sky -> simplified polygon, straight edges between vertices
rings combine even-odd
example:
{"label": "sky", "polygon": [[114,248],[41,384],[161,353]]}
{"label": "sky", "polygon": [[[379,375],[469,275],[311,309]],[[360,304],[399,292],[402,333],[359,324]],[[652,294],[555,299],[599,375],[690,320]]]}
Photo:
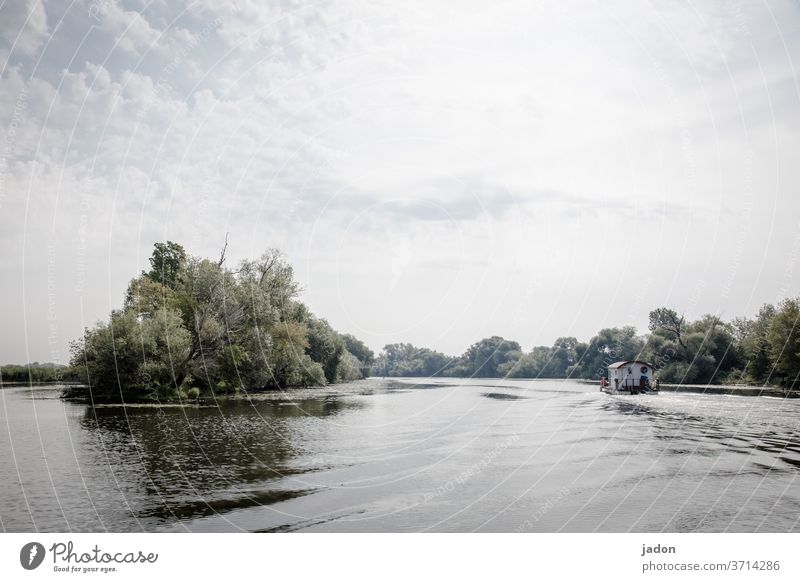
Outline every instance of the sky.
{"label": "sky", "polygon": [[760,305],[800,294],[800,11],[798,2],[548,1],[339,0],[318,2],[89,0],[62,1],[0,0],[0,362],[68,361],[68,343],[121,304],[128,281],[146,267],[154,241],[174,240],[196,256],[217,256],[229,232],[228,262],[256,257],[272,246],[283,250],[303,287],[302,301],[341,332],[354,333],[374,349],[399,340],[457,355],[483,336],[502,335],[529,349],[567,335],[587,340],[602,327],[632,325],[645,332],[649,310],[666,305],[693,319],[709,312],[727,318],[755,315]]}

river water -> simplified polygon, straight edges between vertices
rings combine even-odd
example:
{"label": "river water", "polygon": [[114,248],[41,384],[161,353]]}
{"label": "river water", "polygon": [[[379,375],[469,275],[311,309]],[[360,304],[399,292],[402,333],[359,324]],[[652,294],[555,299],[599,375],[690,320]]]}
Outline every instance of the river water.
{"label": "river water", "polygon": [[227,401],[216,406],[173,408],[95,408],[59,399],[59,388],[6,387],[0,391],[0,524],[3,531],[430,531],[579,532],[800,531],[800,399],[665,393],[655,396],[608,396],[593,386],[566,381],[446,380],[429,381],[372,379],[330,390],[304,391],[298,400]]}

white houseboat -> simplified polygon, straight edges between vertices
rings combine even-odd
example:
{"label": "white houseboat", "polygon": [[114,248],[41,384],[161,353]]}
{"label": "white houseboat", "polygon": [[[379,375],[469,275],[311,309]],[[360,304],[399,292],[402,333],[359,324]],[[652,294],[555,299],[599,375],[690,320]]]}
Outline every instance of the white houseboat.
{"label": "white houseboat", "polygon": [[658,392],[658,382],[654,377],[654,369],[650,363],[637,360],[630,361],[619,361],[608,365],[608,377],[601,382],[601,389],[610,394],[629,394],[652,393]]}

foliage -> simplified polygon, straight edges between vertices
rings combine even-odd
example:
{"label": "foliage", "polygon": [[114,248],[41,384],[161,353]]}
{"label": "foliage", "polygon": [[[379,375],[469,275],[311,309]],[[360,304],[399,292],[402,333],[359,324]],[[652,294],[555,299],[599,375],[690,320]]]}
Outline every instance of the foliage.
{"label": "foliage", "polygon": [[499,368],[509,360],[510,354],[520,353],[521,346],[515,341],[509,341],[499,336],[493,336],[481,340],[471,345],[463,355],[455,362],[450,370],[450,375],[473,377],[496,377],[500,375]]}
{"label": "foliage", "polygon": [[660,306],[649,314],[649,334],[642,336],[631,326],[602,329],[586,343],[567,336],[557,339],[552,346],[535,346],[528,352],[521,350],[518,344],[497,336],[486,338],[474,344],[460,357],[452,357],[408,344],[391,344],[384,347],[372,369],[375,374],[391,376],[440,376],[536,378],[579,378],[596,380],[606,375],[608,365],[619,360],[641,359],[653,363],[662,382],[689,384],[734,383],[779,384],[789,389],[800,389],[800,299],[787,299],[778,306],[764,305],[754,319],[740,318],[725,322],[712,315],[706,315],[695,321],[689,321],[672,309]]}
{"label": "foliage", "polygon": [[338,368],[346,348],[343,340],[335,330],[323,319],[309,317],[307,321],[308,337],[306,352],[312,360],[321,364],[327,382],[332,383],[337,381]]}
{"label": "foliage", "polygon": [[345,350],[339,365],[338,376],[339,381],[344,382],[349,382],[357,380],[364,377],[364,372],[365,366],[362,361],[348,350]]}
{"label": "foliage", "polygon": [[84,381],[91,387],[93,397],[100,400],[159,400],[173,398],[177,393],[181,383],[179,379],[184,376],[191,339],[190,335],[183,325],[178,311],[161,309],[145,319],[132,310],[117,311],[112,313],[109,323],[102,323],[72,345],[73,365],[82,370]]}
{"label": "foliage", "polygon": [[80,376],[79,371],[71,367],[55,364],[42,364],[35,362],[25,365],[20,365],[12,364],[0,366],[0,382],[5,383],[48,383],[75,382],[80,380]]}
{"label": "foliage", "polygon": [[369,371],[375,360],[374,352],[364,344],[361,340],[350,334],[345,334],[341,336],[345,344],[346,350],[352,355],[361,363],[361,367],[360,371],[363,377],[369,375]]}
{"label": "foliage", "polygon": [[679,316],[676,311],[668,308],[661,307],[650,312],[649,317],[649,330],[654,333],[661,333],[675,340],[681,347],[685,347],[682,336],[685,321],[683,316]]}
{"label": "foliage", "polygon": [[377,375],[397,377],[402,376],[427,377],[440,375],[453,363],[454,359],[435,351],[424,348],[418,348],[409,343],[387,344],[373,367],[373,374]]}
{"label": "foliage", "polygon": [[732,328],[734,339],[739,347],[743,361],[748,363],[743,373],[748,380],[755,381],[768,378],[771,372],[772,364],[767,337],[775,311],[774,305],[765,304],[759,311],[755,319],[737,318],[732,322]]}
{"label": "foliage", "polygon": [[108,323],[100,323],[72,345],[72,362],[92,389],[94,397],[102,400],[196,398],[206,393],[225,394],[242,390],[284,389],[299,386],[323,385],[343,380],[350,381],[364,377],[374,356],[364,344],[352,336],[341,336],[326,320],[315,317],[297,298],[300,290],[291,267],[277,250],[271,249],[255,260],[244,260],[234,270],[225,267],[225,248],[217,261],[189,256],[177,242],[156,243],[151,259],[151,271],[131,280],[121,310],[113,312]]}
{"label": "foliage", "polygon": [[580,353],[576,353],[578,360],[570,375],[581,378],[597,378],[607,375],[607,366],[616,361],[640,358],[645,344],[643,338],[639,337],[635,328],[631,326],[627,326],[620,328],[603,328],[594,336]]}
{"label": "foliage", "polygon": [[175,291],[143,274],[130,282],[124,300],[124,310],[134,310],[141,315],[147,316],[162,308],[180,309],[177,295]]}
{"label": "foliage", "polygon": [[794,389],[800,387],[800,331],[797,326],[800,322],[800,299],[786,299],[779,305],[770,321],[766,337],[768,355],[774,364],[775,374],[780,380],[782,384]]}
{"label": "foliage", "polygon": [[183,272],[187,256],[182,246],[171,241],[164,243],[155,243],[153,253],[150,259],[151,269],[147,275],[153,281],[172,288],[178,285],[181,273]]}

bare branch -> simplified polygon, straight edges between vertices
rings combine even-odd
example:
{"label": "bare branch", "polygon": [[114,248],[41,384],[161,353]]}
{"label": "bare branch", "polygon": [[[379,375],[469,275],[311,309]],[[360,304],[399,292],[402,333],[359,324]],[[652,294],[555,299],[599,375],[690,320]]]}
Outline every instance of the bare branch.
{"label": "bare branch", "polygon": [[220,267],[223,265],[225,258],[225,254],[227,249],[228,243],[228,234],[230,233],[226,233],[224,245],[222,250],[221,253],[217,266]]}

